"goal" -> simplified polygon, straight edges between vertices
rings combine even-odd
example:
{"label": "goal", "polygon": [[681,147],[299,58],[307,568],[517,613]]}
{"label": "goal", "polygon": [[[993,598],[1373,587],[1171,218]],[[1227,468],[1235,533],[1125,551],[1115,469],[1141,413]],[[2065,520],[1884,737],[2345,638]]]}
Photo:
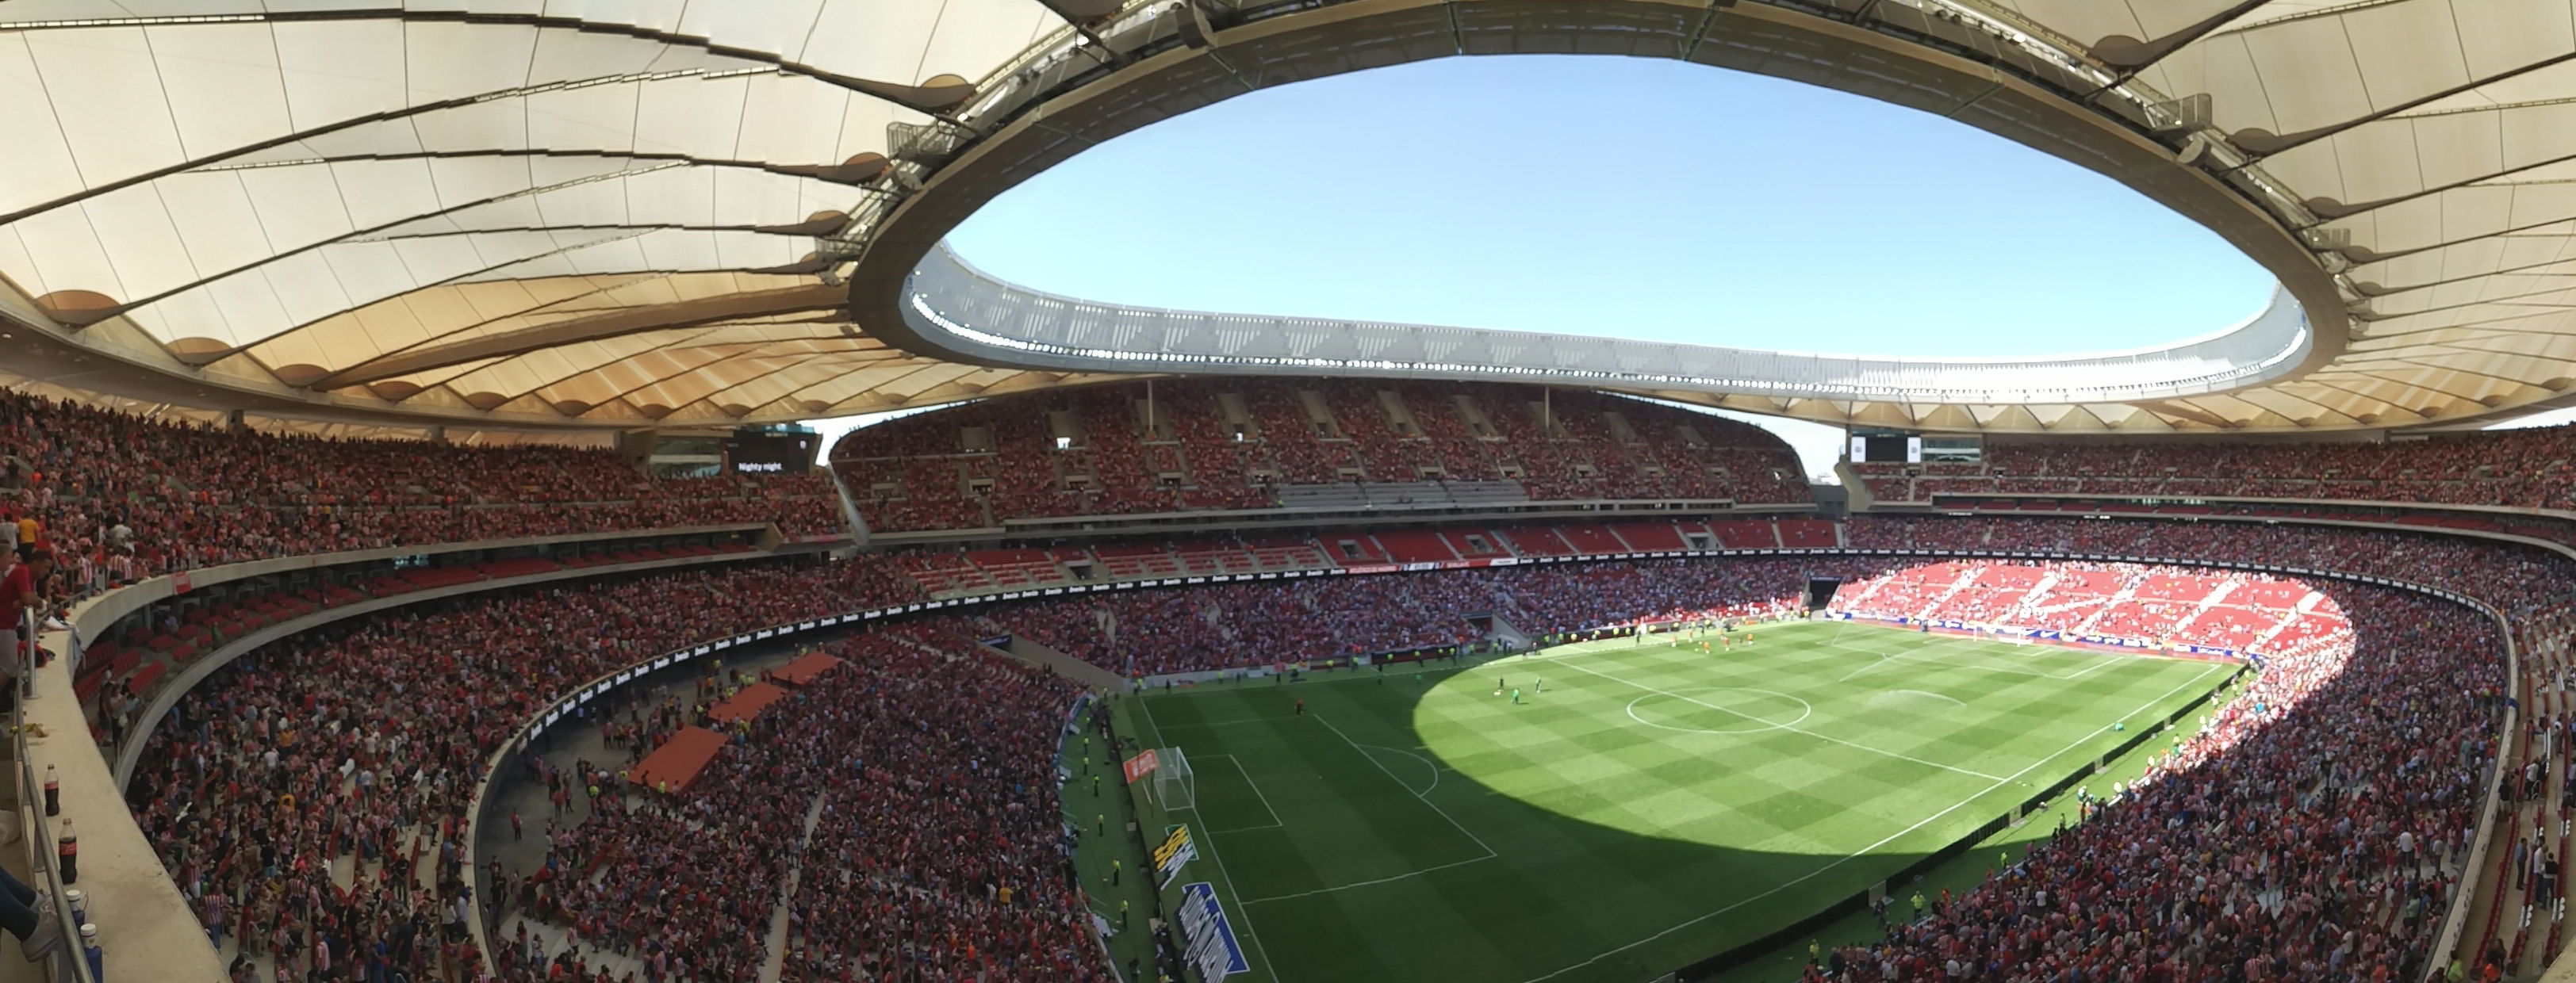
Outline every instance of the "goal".
{"label": "goal", "polygon": [[1194,773],[1181,748],[1169,747],[1157,752],[1158,764],[1154,774],[1154,793],[1166,810],[1195,809],[1195,792]]}

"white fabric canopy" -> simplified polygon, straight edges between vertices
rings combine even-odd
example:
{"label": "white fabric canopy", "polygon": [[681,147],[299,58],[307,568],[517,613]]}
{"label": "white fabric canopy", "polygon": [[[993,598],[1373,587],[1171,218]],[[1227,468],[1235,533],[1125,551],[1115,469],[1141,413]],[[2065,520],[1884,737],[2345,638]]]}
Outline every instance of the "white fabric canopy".
{"label": "white fabric canopy", "polygon": [[[1134,37],[1170,41],[1168,4],[1148,2],[1075,30],[1057,10],[1105,7],[1046,0],[7,0],[0,16],[0,286],[64,326],[164,350],[177,366],[437,414],[486,409],[601,425],[775,419],[879,409],[1094,378],[1076,373],[967,368],[892,350],[812,292],[818,274],[864,243],[866,217],[909,188],[880,178],[910,132],[960,133],[1010,87]],[[2193,131],[2157,130],[2157,140],[2215,140],[2226,152],[2199,158],[2214,180],[2259,179],[2283,228],[2315,245],[2359,326],[2342,355],[2320,369],[2221,395],[2070,406],[1966,406],[1667,395],[1832,420],[1960,429],[2322,429],[2448,422],[2558,400],[2576,381],[2576,12],[2566,0],[1886,0],[1820,0],[1867,18],[1991,25],[1997,64],[2050,65],[2033,84],[2083,80],[2207,110]],[[1489,4],[1440,30],[1636,37],[1692,19],[1617,19],[1604,4],[1531,10]],[[1328,21],[1329,5],[1263,22],[1265,31]],[[1243,77],[1208,72],[1209,99],[1242,92]],[[2100,112],[2111,101],[2068,91],[2064,112]],[[1371,59],[1433,57],[1459,49],[1416,44]],[[1775,26],[1812,15],[1745,2]]]}

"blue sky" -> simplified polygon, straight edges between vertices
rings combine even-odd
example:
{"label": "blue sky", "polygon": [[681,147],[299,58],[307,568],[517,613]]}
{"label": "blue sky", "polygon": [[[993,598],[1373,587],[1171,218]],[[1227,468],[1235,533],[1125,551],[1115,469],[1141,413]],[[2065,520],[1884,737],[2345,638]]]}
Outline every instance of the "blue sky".
{"label": "blue sky", "polygon": [[[961,254],[993,274],[1039,289],[1130,304],[1240,312],[1377,319],[1797,350],[1912,356],[2036,355],[2123,348],[2175,340],[2229,327],[2258,311],[2273,279],[2211,233],[2105,177],[1949,120],[1821,88],[1659,59],[1521,56],[1444,59],[1261,90],[1146,128],[1087,151],[996,199],[950,237]],[[1777,422],[1814,471],[1831,466],[1839,429]]]}
{"label": "blue sky", "polygon": [[994,274],[1045,290],[1138,305],[1466,325],[1759,347],[1897,355],[2026,355],[2123,348],[2189,337],[2233,325],[2262,306],[2273,278],[2211,233],[2105,177],[1944,118],[1802,84],[1658,59],[1523,56],[1444,59],[1260,90],[1120,137],[1075,157],[996,199],[950,237],[962,255]]}

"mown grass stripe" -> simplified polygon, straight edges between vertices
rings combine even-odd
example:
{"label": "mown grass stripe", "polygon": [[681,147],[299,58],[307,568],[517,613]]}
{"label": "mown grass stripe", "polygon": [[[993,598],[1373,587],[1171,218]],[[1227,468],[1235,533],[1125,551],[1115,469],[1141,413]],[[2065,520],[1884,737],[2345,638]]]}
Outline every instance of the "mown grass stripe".
{"label": "mown grass stripe", "polygon": [[[1810,625],[1761,629],[1759,645],[1703,655],[1694,645],[1594,645],[1387,682],[1336,674],[1324,685],[1212,687],[1147,697],[1156,710],[1188,704],[1195,712],[1168,732],[1192,754],[1236,754],[1291,830],[1215,834],[1240,890],[1297,884],[1318,892],[1254,905],[1282,983],[1430,979],[1510,983],[1562,966],[1554,981],[1633,983],[1754,936],[1863,885],[1957,835],[2119,740],[2102,729],[2144,702],[2179,703],[2209,665],[2068,652],[1858,626]],[[1813,709],[1798,727],[1873,748],[1869,751],[1784,730],[1719,735],[1646,726],[1628,713],[1642,691],[1570,667],[1576,664],[1662,689],[1755,707],[1761,698],[1717,691],[1760,688],[1802,699]],[[1668,723],[1743,719],[1658,697],[1639,715]],[[1880,748],[2010,779],[2002,784],[1885,755]],[[1427,793],[1421,766],[1373,744],[1427,757],[1447,770]],[[1206,796],[1210,812],[1230,807],[1263,818],[1247,796]],[[1910,656],[1847,683],[1841,678],[1892,651]],[[1497,675],[1525,689],[1521,705],[1493,695]],[[1293,717],[1297,698],[1307,699],[1306,726]]]}

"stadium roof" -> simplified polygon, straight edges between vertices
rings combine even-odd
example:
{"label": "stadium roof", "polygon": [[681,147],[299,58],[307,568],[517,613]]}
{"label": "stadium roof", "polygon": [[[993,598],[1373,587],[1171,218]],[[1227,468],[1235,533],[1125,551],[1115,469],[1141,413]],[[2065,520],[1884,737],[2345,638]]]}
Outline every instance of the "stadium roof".
{"label": "stadium roof", "polygon": [[[0,369],[57,384],[197,404],[354,420],[608,427],[797,420],[1203,365],[1128,357],[1119,347],[1032,355],[1068,324],[978,324],[972,307],[949,307],[944,327],[912,286],[946,231],[1005,189],[1079,149],[1253,87],[1457,53],[1585,52],[1670,57],[1822,84],[1951,116],[2109,174],[2210,227],[2280,276],[2299,341],[2234,345],[2260,371],[2212,371],[2206,349],[2121,383],[2138,389],[1938,384],[1919,372],[1863,384],[1812,368],[1725,378],[1567,380],[1818,420],[1959,430],[2288,430],[2454,424],[2555,404],[2576,385],[2576,23],[2567,4],[2368,0],[15,0],[0,7],[0,311],[21,323]],[[1502,358],[1388,361],[1390,374],[1557,378]],[[1210,357],[1241,341],[1175,334],[1148,355]],[[1266,161],[1248,181],[1333,162]],[[1506,336],[1457,332],[1498,352]]]}

